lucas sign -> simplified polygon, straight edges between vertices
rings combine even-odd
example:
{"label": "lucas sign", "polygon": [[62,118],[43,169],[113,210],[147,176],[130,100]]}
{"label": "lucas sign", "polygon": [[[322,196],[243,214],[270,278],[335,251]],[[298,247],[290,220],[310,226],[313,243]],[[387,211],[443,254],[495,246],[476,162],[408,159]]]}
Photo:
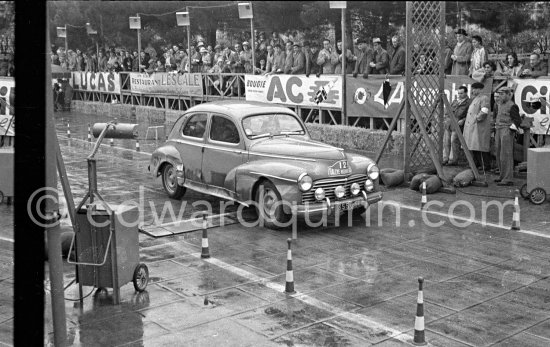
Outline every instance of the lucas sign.
{"label": "lucas sign", "polygon": [[72,85],[74,89],[82,91],[107,92],[108,93],[120,93],[120,79],[118,73],[104,72],[72,72]]}
{"label": "lucas sign", "polygon": [[[246,100],[300,106],[318,106],[340,108],[342,107],[342,82],[340,76],[321,76],[320,78],[308,77],[301,75],[277,75],[263,76],[245,75],[245,86]],[[316,101],[316,96],[320,90],[326,92],[326,97],[318,103]]]}

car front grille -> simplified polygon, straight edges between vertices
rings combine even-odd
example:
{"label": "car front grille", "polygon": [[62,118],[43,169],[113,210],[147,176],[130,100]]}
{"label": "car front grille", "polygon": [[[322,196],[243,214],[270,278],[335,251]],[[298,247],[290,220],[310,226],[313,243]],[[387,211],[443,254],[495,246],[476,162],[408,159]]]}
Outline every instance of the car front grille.
{"label": "car front grille", "polygon": [[323,179],[312,182],[314,183],[311,190],[302,194],[302,204],[309,203],[314,203],[318,201],[315,198],[314,193],[317,188],[323,188],[325,191],[325,200],[327,196],[333,202],[336,198],[334,193],[335,187],[342,185],[345,189],[345,194],[344,199],[352,197],[350,190],[350,186],[354,183],[358,183],[363,191],[364,187],[364,182],[368,179],[368,175],[354,175],[347,178],[337,179]]}

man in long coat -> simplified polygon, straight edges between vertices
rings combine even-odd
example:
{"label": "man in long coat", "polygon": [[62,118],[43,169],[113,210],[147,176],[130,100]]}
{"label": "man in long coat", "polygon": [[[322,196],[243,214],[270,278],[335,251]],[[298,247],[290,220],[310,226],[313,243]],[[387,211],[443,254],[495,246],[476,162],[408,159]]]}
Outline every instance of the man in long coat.
{"label": "man in long coat", "polygon": [[473,47],[471,43],[465,40],[467,33],[464,29],[458,29],[456,33],[457,43],[450,58],[453,60],[452,67],[451,75],[469,75],[469,66],[473,49]]}
{"label": "man in long coat", "polygon": [[471,85],[472,100],[469,106],[464,127],[464,137],[467,147],[473,154],[475,164],[479,169],[490,170],[490,150],[491,128],[491,120],[489,116],[490,101],[487,95],[481,94],[484,87],[483,83],[476,82]]}

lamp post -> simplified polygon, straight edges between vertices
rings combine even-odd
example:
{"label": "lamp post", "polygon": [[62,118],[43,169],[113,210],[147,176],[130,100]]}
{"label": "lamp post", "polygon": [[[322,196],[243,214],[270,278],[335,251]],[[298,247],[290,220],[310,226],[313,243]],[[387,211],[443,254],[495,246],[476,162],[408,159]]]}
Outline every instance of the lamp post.
{"label": "lamp post", "polygon": [[129,23],[130,29],[135,29],[137,30],[138,50],[138,71],[141,72],[141,40],[140,36],[141,22],[139,15],[137,13],[136,17],[129,17]]}
{"label": "lamp post", "polygon": [[255,63],[255,44],[254,40],[255,40],[253,21],[253,17],[252,4],[247,2],[248,3],[238,3],[239,17],[241,19],[250,19],[251,29],[251,40],[250,45],[251,43],[252,57],[252,72],[254,75]]}
{"label": "lamp post", "polygon": [[186,12],[176,12],[177,25],[180,26],[184,26],[186,27],[188,47],[188,61],[189,69],[190,71],[191,50],[190,52],[190,19],[188,9],[188,7],[186,7]]}
{"label": "lamp post", "polygon": [[67,27],[66,25],[63,27],[56,27],[57,31],[57,37],[66,39],[65,40],[65,50],[66,54],[68,50],[67,33]]}
{"label": "lamp post", "polygon": [[[92,28],[90,23],[86,23],[86,28],[88,36],[89,35],[97,35],[98,34],[97,30],[95,30]],[[99,49],[98,40],[97,36],[95,37],[96,49],[96,55],[98,58],[96,59],[99,59]]]}
{"label": "lamp post", "polygon": [[341,9],[342,19],[341,18],[342,36],[342,124],[347,126],[346,101],[346,52],[346,38],[345,34],[346,22],[346,1],[329,1],[329,5],[331,9]]}

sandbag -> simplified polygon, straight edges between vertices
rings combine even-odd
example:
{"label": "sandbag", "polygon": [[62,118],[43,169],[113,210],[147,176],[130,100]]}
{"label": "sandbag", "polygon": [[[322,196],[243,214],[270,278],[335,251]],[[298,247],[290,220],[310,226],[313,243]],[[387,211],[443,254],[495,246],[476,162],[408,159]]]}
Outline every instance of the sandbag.
{"label": "sandbag", "polygon": [[469,185],[473,181],[475,177],[472,170],[471,169],[467,169],[467,170],[461,172],[454,177],[453,182],[454,186],[459,187],[465,187]]}
{"label": "sandbag", "polygon": [[392,171],[386,170],[388,171],[382,171],[381,169],[380,176],[381,182],[387,187],[392,187],[397,186],[403,183],[404,181],[404,171],[402,170],[391,169]]}
{"label": "sandbag", "polygon": [[429,175],[425,173],[420,173],[422,174],[418,174],[413,177],[410,184],[410,189],[418,191],[420,186],[423,181],[427,179],[430,175]]}
{"label": "sandbag", "polygon": [[432,194],[436,192],[440,189],[442,185],[441,181],[437,175],[432,175],[428,177],[423,181],[426,183],[426,193],[428,194]]}

